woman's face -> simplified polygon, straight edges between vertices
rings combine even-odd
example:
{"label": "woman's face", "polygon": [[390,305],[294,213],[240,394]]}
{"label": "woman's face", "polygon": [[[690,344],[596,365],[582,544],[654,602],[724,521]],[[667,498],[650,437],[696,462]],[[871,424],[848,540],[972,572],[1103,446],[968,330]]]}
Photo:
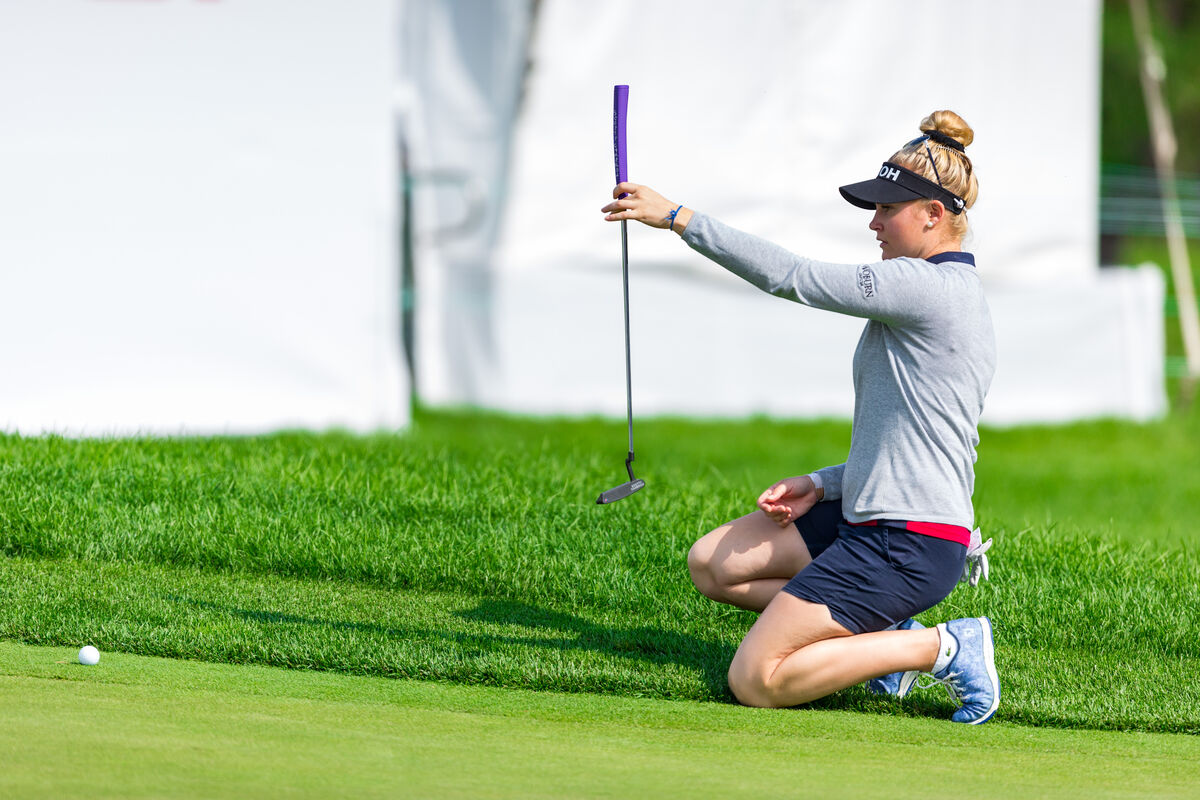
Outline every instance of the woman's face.
{"label": "woman's face", "polygon": [[920,258],[925,256],[930,243],[927,234],[927,226],[931,220],[928,211],[927,203],[918,199],[898,204],[877,204],[875,213],[869,226],[876,234],[876,239],[880,244],[883,259],[902,257]]}

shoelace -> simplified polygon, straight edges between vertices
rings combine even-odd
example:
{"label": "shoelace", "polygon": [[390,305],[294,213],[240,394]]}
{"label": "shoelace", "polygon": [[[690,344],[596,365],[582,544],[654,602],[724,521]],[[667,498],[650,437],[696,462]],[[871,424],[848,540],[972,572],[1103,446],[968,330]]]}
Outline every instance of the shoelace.
{"label": "shoelace", "polygon": [[[955,679],[960,676],[962,672],[952,672],[947,674],[945,678],[939,678],[931,673],[921,672],[913,686],[916,689],[928,689],[940,684],[946,689],[952,701],[962,705],[964,701],[963,694]],[[923,684],[924,679],[929,679]]]}

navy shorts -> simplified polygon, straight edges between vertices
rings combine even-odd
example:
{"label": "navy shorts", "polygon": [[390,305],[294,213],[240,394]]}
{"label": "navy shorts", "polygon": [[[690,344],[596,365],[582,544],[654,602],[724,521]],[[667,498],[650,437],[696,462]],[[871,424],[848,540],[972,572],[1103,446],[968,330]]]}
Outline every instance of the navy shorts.
{"label": "navy shorts", "polygon": [[783,591],[804,600],[827,606],[834,620],[855,634],[880,630],[935,606],[951,592],[960,579],[966,558],[966,547],[959,543],[894,527],[851,527],[842,517],[840,500],[819,503],[794,522],[814,560],[783,586]]}

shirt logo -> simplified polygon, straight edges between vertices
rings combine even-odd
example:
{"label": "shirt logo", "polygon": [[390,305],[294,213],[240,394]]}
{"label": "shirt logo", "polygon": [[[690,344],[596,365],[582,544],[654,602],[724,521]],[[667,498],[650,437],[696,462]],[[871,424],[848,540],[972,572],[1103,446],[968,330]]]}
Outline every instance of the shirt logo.
{"label": "shirt logo", "polygon": [[857,283],[860,290],[865,298],[870,298],[875,295],[874,276],[870,267],[866,265],[862,265],[858,270]]}

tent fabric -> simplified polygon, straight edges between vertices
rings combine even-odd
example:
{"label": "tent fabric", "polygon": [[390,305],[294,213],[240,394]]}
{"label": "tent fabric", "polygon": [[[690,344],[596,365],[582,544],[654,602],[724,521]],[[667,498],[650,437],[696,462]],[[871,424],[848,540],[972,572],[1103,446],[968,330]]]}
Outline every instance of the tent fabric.
{"label": "tent fabric", "polygon": [[394,429],[408,424],[410,405],[398,325],[395,230],[397,204],[393,101],[396,8],[390,0],[220,3],[131,3],[16,0],[0,7],[0,250],[6,313],[0,316],[0,429],[28,434],[47,432],[89,435],[248,433],[286,428]]}
{"label": "tent fabric", "polygon": [[[934,108],[955,108],[976,128],[970,151],[983,186],[968,241],[992,298],[1001,362],[985,418],[997,422],[1054,421],[1101,415],[1148,418],[1164,411],[1161,281],[1152,270],[1099,270],[1096,236],[1100,3],[1096,0],[987,2],[764,0],[746,4],[577,3],[570,0],[412,0],[123,3],[14,0],[0,7],[0,270],[8,311],[0,319],[0,429],[85,435],[240,433],[289,428],[393,429],[408,423],[410,388],[428,405],[471,405],[528,413],[621,415],[624,410],[619,231],[598,214],[612,186],[611,91],[629,83],[629,176],[697,209],[805,255],[854,264],[878,258],[866,213],[843,202],[836,187],[868,178]],[[848,415],[853,405],[848,364],[860,323],[762,296],[662,232],[633,225],[630,238],[635,413]],[[415,388],[405,370],[399,260],[411,255],[415,274]],[[412,188],[413,252],[399,253],[400,195]],[[785,344],[787,382],[759,362]]]}
{"label": "tent fabric", "polygon": [[476,401],[500,380],[495,340],[504,323],[496,315],[494,256],[502,213],[509,200],[508,174],[515,121],[526,74],[529,42],[534,21],[532,0],[407,0],[404,5],[401,39],[401,84],[410,88],[400,107],[400,134],[411,157],[406,178],[413,187],[416,334],[414,370],[421,400],[433,404]]}
{"label": "tent fabric", "polygon": [[[993,302],[1001,362],[985,418],[997,422],[1049,421],[1100,415],[1146,418],[1163,412],[1160,288],[1149,274],[1098,269],[1097,258],[1099,3],[1093,0],[1058,3],[915,2],[768,0],[747,4],[693,2],[684,7],[619,0],[601,5],[545,0],[537,6],[524,99],[516,119],[511,168],[499,205],[500,233],[495,249],[477,250],[474,263],[485,264],[486,298],[471,284],[423,309],[427,322],[486,313],[491,329],[475,341],[487,349],[486,368],[418,389],[431,404],[472,404],[518,412],[617,415],[624,410],[619,230],[598,214],[613,185],[611,95],[614,84],[629,84],[629,179],[806,256],[855,264],[879,258],[867,213],[843,202],[836,187],[869,178],[893,152],[916,135],[921,117],[943,107],[958,111],[977,131],[969,149],[982,185],[965,248],[975,253]],[[741,284],[668,234],[636,225],[630,228],[634,401],[636,413],[794,416],[850,414],[853,406],[848,364],[861,323],[783,303]],[[787,382],[761,361],[785,342]],[[435,255],[418,268],[427,281],[446,271]],[[1120,341],[1122,358],[1104,357]]]}

